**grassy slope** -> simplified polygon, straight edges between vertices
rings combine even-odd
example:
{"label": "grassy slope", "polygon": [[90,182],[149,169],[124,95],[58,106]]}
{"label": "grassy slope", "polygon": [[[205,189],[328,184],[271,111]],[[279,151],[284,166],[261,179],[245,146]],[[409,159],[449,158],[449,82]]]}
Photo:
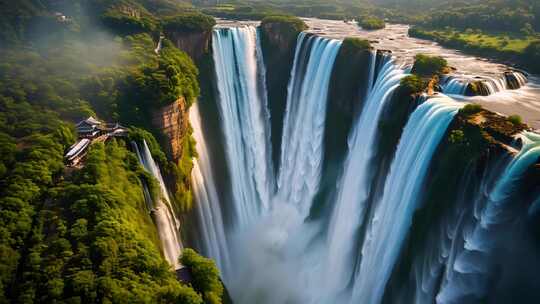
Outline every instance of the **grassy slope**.
{"label": "grassy slope", "polygon": [[540,66],[536,63],[538,59],[538,54],[533,52],[528,52],[528,48],[538,42],[538,36],[534,35],[527,36],[518,34],[506,33],[463,32],[449,29],[427,29],[415,27],[408,31],[410,35],[414,37],[436,41],[445,46],[458,49],[470,54],[487,57],[496,60],[520,66],[534,73],[540,72]]}
{"label": "grassy slope", "polygon": [[501,52],[509,52],[522,53],[529,44],[540,37],[533,35],[526,36],[521,34],[498,32],[487,33],[483,32],[462,32],[449,29],[430,29],[428,30],[421,30],[425,33],[433,37],[440,37],[445,40],[455,39],[461,41],[465,46],[465,44],[481,48],[487,48],[494,49]]}

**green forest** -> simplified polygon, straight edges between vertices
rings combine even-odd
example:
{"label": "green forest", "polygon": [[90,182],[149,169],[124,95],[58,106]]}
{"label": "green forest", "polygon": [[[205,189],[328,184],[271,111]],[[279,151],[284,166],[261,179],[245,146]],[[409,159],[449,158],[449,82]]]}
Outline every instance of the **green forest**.
{"label": "green forest", "polygon": [[[153,184],[152,177],[140,166],[136,156],[129,148],[129,140],[147,140],[154,157],[166,173],[182,184],[189,174],[194,142],[187,137],[184,158],[179,164],[169,160],[158,143],[161,133],[152,128],[150,112],[183,97],[189,105],[199,96],[198,71],[191,58],[165,39],[159,57],[154,51],[162,28],[168,24],[164,16],[175,19],[176,25],[202,26],[213,18],[192,13],[190,4],[167,0],[159,1],[43,1],[0,1],[0,168],[0,303],[221,303],[223,290],[215,264],[189,250],[181,257],[196,278],[192,283],[181,283],[162,255],[156,229],[143,201],[142,182]],[[82,169],[65,167],[63,154],[76,140],[74,123],[90,116],[132,127],[129,138],[92,144]],[[179,211],[190,206],[188,189],[181,188],[174,198]]]}
{"label": "green forest", "polygon": [[415,37],[437,41],[445,46],[462,50],[472,54],[484,56],[501,61],[511,62],[530,69],[534,72],[540,71],[540,2],[533,0],[476,0],[472,1],[454,0],[343,0],[322,1],[316,0],[296,1],[292,2],[279,0],[263,1],[254,1],[231,0],[215,4],[211,1],[196,1],[203,12],[219,17],[237,19],[247,19],[262,20],[266,15],[279,14],[291,14],[304,17],[313,17],[338,20],[357,20],[362,28],[369,30],[384,29],[385,22],[409,24],[413,26],[410,34]]}

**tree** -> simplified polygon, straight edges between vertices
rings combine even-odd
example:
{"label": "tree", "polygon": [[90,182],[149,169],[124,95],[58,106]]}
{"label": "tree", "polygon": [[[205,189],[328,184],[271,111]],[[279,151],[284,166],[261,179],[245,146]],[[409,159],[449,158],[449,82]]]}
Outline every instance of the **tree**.
{"label": "tree", "polygon": [[220,304],[223,296],[224,289],[219,277],[219,271],[214,261],[203,257],[199,255],[193,250],[188,248],[183,251],[181,259],[182,264],[190,268],[193,278],[193,285],[196,290],[202,293],[206,302],[213,304]]}
{"label": "tree", "polygon": [[410,95],[420,93],[426,88],[426,83],[419,76],[415,75],[411,75],[406,77],[405,77],[401,80],[399,89],[402,95]]}
{"label": "tree", "polygon": [[419,75],[424,76],[430,76],[443,73],[448,65],[447,61],[443,58],[439,56],[430,56],[422,54],[415,55],[415,61],[412,72]]}
{"label": "tree", "polygon": [[529,23],[525,23],[524,27],[520,30],[523,35],[528,36],[532,35],[534,34],[534,30],[533,26]]}

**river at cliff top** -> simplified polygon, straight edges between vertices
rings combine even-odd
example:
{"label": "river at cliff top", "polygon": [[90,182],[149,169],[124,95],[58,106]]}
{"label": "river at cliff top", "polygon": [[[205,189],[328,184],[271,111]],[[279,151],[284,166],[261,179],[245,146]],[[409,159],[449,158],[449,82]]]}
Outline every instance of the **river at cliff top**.
{"label": "river at cliff top", "polygon": [[[497,63],[484,58],[467,55],[459,51],[443,47],[435,42],[409,37],[408,33],[409,25],[387,24],[385,29],[373,31],[362,30],[356,23],[333,20],[325,20],[313,18],[302,18],[309,27],[307,32],[322,36],[341,40],[347,37],[356,37],[369,40],[374,48],[381,50],[387,50],[391,51],[396,60],[405,64],[412,64],[416,54],[420,53],[444,57],[455,70],[454,76],[472,79],[476,77],[489,78],[501,77],[503,73],[512,68],[506,65]],[[520,115],[527,124],[536,129],[540,129],[540,76],[531,74],[528,78],[528,84],[517,90],[505,90],[489,96],[478,96],[474,97],[456,96],[451,96],[459,100],[477,103],[492,111],[507,115]],[[247,25],[259,25],[258,21],[236,21],[217,19],[218,27],[225,27]]]}

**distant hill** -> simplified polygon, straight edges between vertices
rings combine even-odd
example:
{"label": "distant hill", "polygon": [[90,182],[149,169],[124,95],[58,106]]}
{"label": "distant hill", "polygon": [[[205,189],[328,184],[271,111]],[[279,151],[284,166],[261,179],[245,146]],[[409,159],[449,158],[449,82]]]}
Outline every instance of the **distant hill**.
{"label": "distant hill", "polygon": [[0,42],[11,43],[26,39],[43,34],[43,30],[54,30],[60,27],[65,27],[73,29],[78,29],[82,26],[99,23],[100,19],[106,14],[138,19],[145,17],[151,19],[158,16],[172,15],[191,10],[192,6],[190,1],[174,0],[95,0],[91,1],[81,0],[19,0],[15,1],[5,0],[0,0]]}

